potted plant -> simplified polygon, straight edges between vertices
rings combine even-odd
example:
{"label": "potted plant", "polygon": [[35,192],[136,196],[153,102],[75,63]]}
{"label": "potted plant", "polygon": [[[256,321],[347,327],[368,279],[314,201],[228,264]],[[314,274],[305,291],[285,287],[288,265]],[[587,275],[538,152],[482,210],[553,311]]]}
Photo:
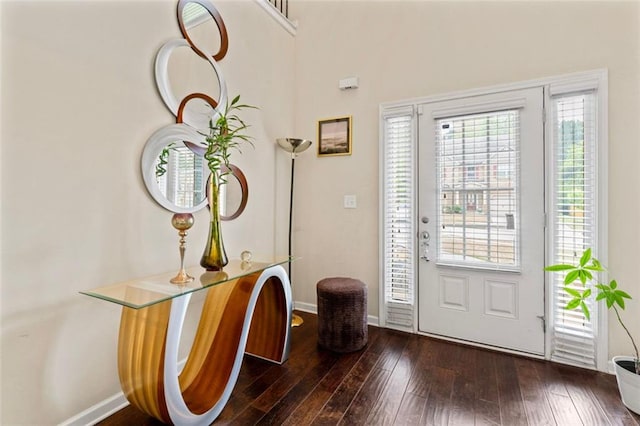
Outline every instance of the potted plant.
{"label": "potted plant", "polygon": [[[544,270],[554,272],[565,272],[564,285],[564,291],[573,297],[564,308],[570,310],[581,309],[587,319],[590,319],[590,311],[586,302],[594,293],[596,301],[604,300],[608,309],[613,309],[618,321],[628,336],[635,352],[635,357],[621,356],[613,357],[613,361],[617,380],[622,400],[625,406],[640,415],[640,358],[637,345],[629,330],[621,318],[619,310],[625,310],[625,299],[631,299],[630,295],[619,288],[616,280],[611,280],[609,284],[598,282],[597,277],[598,273],[606,271],[605,267],[596,258],[592,257],[592,252],[589,247],[582,255],[578,265],[558,264],[549,266]],[[575,284],[577,280],[580,284]]]}
{"label": "potted plant", "polygon": [[210,212],[211,216],[209,237],[200,264],[208,270],[221,270],[228,262],[220,231],[219,194],[220,186],[227,182],[227,175],[231,173],[230,162],[230,157],[233,150],[240,152],[240,148],[243,143],[253,144],[250,137],[243,132],[249,127],[236,113],[241,110],[247,108],[256,108],[250,105],[240,104],[240,97],[238,94],[223,110],[219,110],[219,115],[210,121],[209,128],[209,133],[206,137],[206,149],[204,155],[211,173],[208,185],[208,192]]}

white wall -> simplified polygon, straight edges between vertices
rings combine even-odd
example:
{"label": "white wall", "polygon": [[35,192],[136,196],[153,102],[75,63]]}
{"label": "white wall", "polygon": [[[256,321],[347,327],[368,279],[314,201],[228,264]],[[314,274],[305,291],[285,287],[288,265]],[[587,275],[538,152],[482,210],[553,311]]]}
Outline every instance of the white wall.
{"label": "white wall", "polygon": [[[378,104],[384,102],[598,68],[609,68],[610,87],[610,265],[613,275],[640,299],[640,284],[635,280],[634,259],[640,248],[640,227],[634,218],[639,206],[640,64],[638,2],[321,2],[293,0],[289,6],[300,27],[294,40],[252,2],[217,2],[229,30],[231,49],[222,64],[231,94],[240,93],[246,101],[262,108],[248,115],[257,146],[237,159],[250,181],[250,202],[243,217],[223,226],[230,257],[247,247],[257,253],[286,250],[288,158],[274,148],[275,137],[294,136],[316,139],[316,120],[350,113],[354,119],[353,156],[317,159],[314,148],[300,156],[296,164],[296,200],[294,253],[304,258],[294,264],[294,290],[297,301],[315,304],[315,283],[331,274],[358,277],[370,285],[369,314],[378,315]],[[157,94],[153,78],[153,60],[162,42],[179,36],[173,1],[95,2],[4,1],[0,2],[1,26],[1,218],[2,424],[54,424],[119,391],[115,355],[120,308],[79,295],[77,291],[162,271],[177,263],[177,233],[169,226],[170,216],[146,195],[138,164],[142,147],[151,133],[174,120]],[[207,232],[206,213],[201,211],[188,238],[187,264],[198,262]],[[630,349],[619,327],[612,321],[610,353],[626,352]],[[350,75],[360,76],[360,89],[342,92],[337,89],[337,80]],[[640,333],[640,308],[635,303],[624,313],[632,330]],[[358,209],[342,209],[342,196],[357,194]]]}
{"label": "white wall", "polygon": [[[609,69],[609,159],[609,264],[612,275],[640,300],[640,283],[636,277],[635,258],[640,251],[640,226],[636,218],[640,205],[639,137],[640,133],[640,10],[638,2],[536,2],[322,1],[293,1],[290,7],[300,26],[296,40],[296,129],[298,134],[315,139],[317,119],[353,114],[353,156],[318,158],[314,153],[301,155],[297,172],[295,252],[304,258],[294,266],[294,284],[298,301],[315,304],[315,284],[322,277],[344,275],[360,278],[369,285],[369,314],[378,315],[378,108],[380,103],[601,68]],[[629,352],[631,347],[612,316],[610,322],[610,354]],[[640,335],[640,305],[635,301],[623,315],[636,335]],[[348,91],[337,90],[338,79],[353,75],[360,77],[360,89]],[[353,210],[342,209],[344,194],[357,194],[358,208]]]}
{"label": "white wall", "polygon": [[[176,120],[161,101],[155,86],[152,70],[156,52],[166,40],[181,37],[175,17],[175,1],[70,1],[1,1],[1,103],[2,261],[1,282],[2,345],[1,424],[55,424],[120,391],[115,361],[120,307],[77,294],[93,287],[178,268],[177,233],[170,225],[171,214],[160,207],[147,195],[139,169],[141,151],[150,133]],[[275,224],[281,223],[274,206],[278,166],[288,167],[287,159],[275,147],[275,138],[293,131],[293,38],[253,2],[216,2],[228,27],[230,42],[229,53],[221,63],[231,94],[241,93],[243,100],[261,108],[246,114],[256,147],[233,159],[244,170],[251,188],[247,210],[237,221],[224,223],[223,232],[229,256],[237,258],[243,248],[266,254],[282,250],[285,236],[275,235]],[[206,210],[196,214],[196,222],[187,239],[187,264],[198,264],[208,229]],[[193,86],[207,88],[214,76],[207,76]]]}

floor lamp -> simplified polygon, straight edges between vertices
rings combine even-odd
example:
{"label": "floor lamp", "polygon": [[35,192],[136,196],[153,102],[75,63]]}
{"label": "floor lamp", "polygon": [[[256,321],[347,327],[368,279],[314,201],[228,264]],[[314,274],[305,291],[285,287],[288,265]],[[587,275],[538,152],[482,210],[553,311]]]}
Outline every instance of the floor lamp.
{"label": "floor lamp", "polygon": [[[295,159],[297,155],[310,147],[312,143],[310,140],[293,138],[278,138],[277,142],[280,148],[291,154],[291,170],[289,216],[288,241],[288,254],[290,258],[292,255],[292,230],[293,208],[294,181]],[[303,319],[299,316],[294,314],[292,320],[292,325],[293,327],[301,325],[303,323]],[[291,261],[288,265],[289,271],[289,278],[291,283]]]}

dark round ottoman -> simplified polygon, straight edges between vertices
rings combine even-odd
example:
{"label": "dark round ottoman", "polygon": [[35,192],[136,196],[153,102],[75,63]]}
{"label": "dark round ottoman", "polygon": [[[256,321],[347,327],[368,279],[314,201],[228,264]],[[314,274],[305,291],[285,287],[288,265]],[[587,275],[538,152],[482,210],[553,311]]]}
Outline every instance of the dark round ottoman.
{"label": "dark round ottoman", "polygon": [[318,342],[320,346],[335,352],[343,353],[356,351],[361,349],[366,345],[368,338],[367,315],[367,286],[359,280],[350,278],[335,277],[323,279],[317,283],[318,331]]}

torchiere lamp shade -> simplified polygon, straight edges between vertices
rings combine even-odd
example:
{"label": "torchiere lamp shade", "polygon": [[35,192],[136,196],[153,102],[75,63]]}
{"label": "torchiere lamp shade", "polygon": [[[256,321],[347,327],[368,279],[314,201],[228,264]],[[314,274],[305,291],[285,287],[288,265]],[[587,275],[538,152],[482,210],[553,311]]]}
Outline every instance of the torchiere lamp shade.
{"label": "torchiere lamp shade", "polygon": [[296,154],[304,151],[310,147],[312,143],[312,141],[306,139],[290,138],[280,138],[276,140],[280,147],[287,152],[294,154]]}

